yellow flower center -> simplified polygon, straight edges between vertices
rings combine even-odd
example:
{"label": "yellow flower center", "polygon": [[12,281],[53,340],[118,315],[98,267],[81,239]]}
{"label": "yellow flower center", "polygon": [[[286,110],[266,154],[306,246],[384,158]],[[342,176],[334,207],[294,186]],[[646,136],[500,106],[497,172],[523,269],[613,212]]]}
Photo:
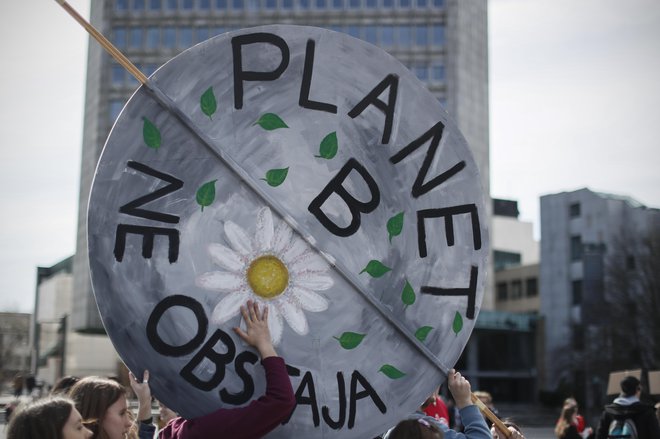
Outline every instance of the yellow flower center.
{"label": "yellow flower center", "polygon": [[255,259],[250,265],[247,271],[247,279],[250,286],[255,294],[266,299],[271,299],[282,293],[286,288],[288,284],[289,274],[285,265],[277,258],[273,256],[267,255]]}

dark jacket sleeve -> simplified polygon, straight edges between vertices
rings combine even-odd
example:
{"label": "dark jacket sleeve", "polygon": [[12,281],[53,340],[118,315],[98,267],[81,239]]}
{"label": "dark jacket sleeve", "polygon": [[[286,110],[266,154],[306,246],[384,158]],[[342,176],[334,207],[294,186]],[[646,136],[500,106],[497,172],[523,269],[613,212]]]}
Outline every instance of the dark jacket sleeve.
{"label": "dark jacket sleeve", "polygon": [[266,391],[264,395],[244,407],[230,409],[222,408],[204,416],[190,420],[179,418],[172,421],[158,436],[162,439],[202,439],[214,437],[224,437],[236,439],[249,439],[260,438],[274,429],[289,416],[295,405],[295,398],[284,360],[279,357],[268,357],[262,361],[266,377]]}

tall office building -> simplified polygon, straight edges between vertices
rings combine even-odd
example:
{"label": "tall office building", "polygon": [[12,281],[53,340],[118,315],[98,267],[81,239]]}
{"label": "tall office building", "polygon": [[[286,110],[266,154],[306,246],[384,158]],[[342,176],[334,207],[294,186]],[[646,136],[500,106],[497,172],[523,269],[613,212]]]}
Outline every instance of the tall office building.
{"label": "tall office building", "polygon": [[[487,1],[483,0],[173,0],[93,0],[91,4],[91,23],[105,35],[147,75],[183,50],[220,33],[236,29],[268,24],[291,24],[316,26],[346,33],[382,47],[410,68],[448,110],[467,139],[480,170],[485,194],[489,194]],[[96,164],[113,122],[138,83],[92,40],[89,47],[84,124],[77,246],[74,264],[74,308],[71,322],[74,329],[91,332],[103,330],[92,294],[87,260],[86,225],[87,202]],[[487,293],[483,306],[492,309],[492,297]]]}

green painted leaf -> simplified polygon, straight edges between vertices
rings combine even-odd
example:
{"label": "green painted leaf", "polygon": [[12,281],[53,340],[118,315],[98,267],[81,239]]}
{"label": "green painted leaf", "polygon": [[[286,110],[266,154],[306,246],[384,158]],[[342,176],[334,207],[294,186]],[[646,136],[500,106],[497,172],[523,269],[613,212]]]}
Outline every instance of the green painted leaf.
{"label": "green painted leaf", "polygon": [[202,112],[210,118],[216,112],[217,108],[217,102],[212,87],[209,87],[201,96],[200,100],[200,104]]}
{"label": "green painted leaf", "polygon": [[397,236],[401,233],[403,225],[404,216],[404,212],[400,212],[392,217],[387,221],[387,229],[389,237],[389,241],[392,242],[392,237]]}
{"label": "green painted leaf", "polygon": [[359,274],[366,272],[373,277],[378,278],[382,276],[388,272],[392,270],[377,260],[371,260],[367,265]]}
{"label": "green painted leaf", "polygon": [[379,372],[381,372],[391,379],[398,379],[404,377],[406,374],[395,367],[391,365],[387,364],[384,364],[379,370]]}
{"label": "green painted leaf", "polygon": [[367,334],[362,334],[351,332],[345,332],[338,338],[332,337],[339,341],[340,344],[343,348],[348,350],[353,349],[358,346],[366,335]]}
{"label": "green painted leaf", "polygon": [[457,311],[455,315],[453,323],[452,328],[456,335],[462,330],[463,326],[463,319],[460,313]]}
{"label": "green painted leaf", "polygon": [[276,187],[282,184],[285,180],[287,176],[289,168],[276,169],[272,169],[266,172],[266,178],[262,179],[268,183],[271,187]]}
{"label": "green painted leaf", "polygon": [[202,212],[205,207],[211,205],[215,199],[216,192],[215,189],[215,182],[218,180],[214,180],[203,184],[196,192],[196,198],[197,202],[201,207]]}
{"label": "green painted leaf", "polygon": [[338,142],[336,132],[332,132],[323,139],[320,144],[319,155],[318,157],[326,159],[330,159],[334,158],[338,150]]}
{"label": "green painted leaf", "polygon": [[254,125],[259,125],[264,129],[270,131],[281,128],[288,128],[285,122],[277,115],[273,113],[265,113],[256,121]]}
{"label": "green painted leaf", "polygon": [[406,280],[405,284],[403,289],[401,298],[403,303],[408,306],[414,304],[416,297],[415,293],[412,287],[408,281]]}
{"label": "green painted leaf", "polygon": [[143,138],[145,142],[148,147],[156,149],[161,146],[161,135],[158,129],[150,120],[143,116]]}
{"label": "green painted leaf", "polygon": [[422,326],[415,332],[415,336],[419,341],[424,342],[426,339],[429,333],[433,328],[429,326]]}

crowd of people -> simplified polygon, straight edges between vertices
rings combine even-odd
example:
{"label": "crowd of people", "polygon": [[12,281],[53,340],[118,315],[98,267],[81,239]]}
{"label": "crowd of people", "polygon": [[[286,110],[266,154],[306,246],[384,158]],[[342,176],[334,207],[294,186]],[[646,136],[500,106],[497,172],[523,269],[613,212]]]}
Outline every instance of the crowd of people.
{"label": "crowd of people", "polygon": [[[284,360],[278,356],[272,344],[268,324],[268,308],[261,310],[256,303],[249,301],[240,309],[247,329],[233,328],[239,337],[258,351],[266,376],[266,389],[264,395],[242,408],[222,409],[194,419],[185,419],[161,404],[158,418],[155,423],[151,413],[152,401],[148,370],[139,379],[130,373],[130,385],[138,401],[137,415],[130,410],[127,401],[127,389],[115,380],[97,377],[65,377],[56,384],[47,398],[39,399],[15,411],[6,430],[7,439],[176,439],[210,438],[253,439],[262,437],[277,427],[289,417],[295,406],[295,398]],[[381,439],[526,439],[520,427],[510,420],[499,420],[490,394],[486,392],[472,392],[470,382],[453,368],[447,375],[447,383],[453,399],[446,400],[436,391],[413,413],[383,434]],[[660,439],[660,404],[655,409],[640,402],[641,384],[635,377],[628,377],[621,382],[621,395],[606,407],[596,430],[588,426],[579,412],[576,400],[569,397],[564,403],[555,430],[557,439],[606,439],[614,437],[636,439]]]}

